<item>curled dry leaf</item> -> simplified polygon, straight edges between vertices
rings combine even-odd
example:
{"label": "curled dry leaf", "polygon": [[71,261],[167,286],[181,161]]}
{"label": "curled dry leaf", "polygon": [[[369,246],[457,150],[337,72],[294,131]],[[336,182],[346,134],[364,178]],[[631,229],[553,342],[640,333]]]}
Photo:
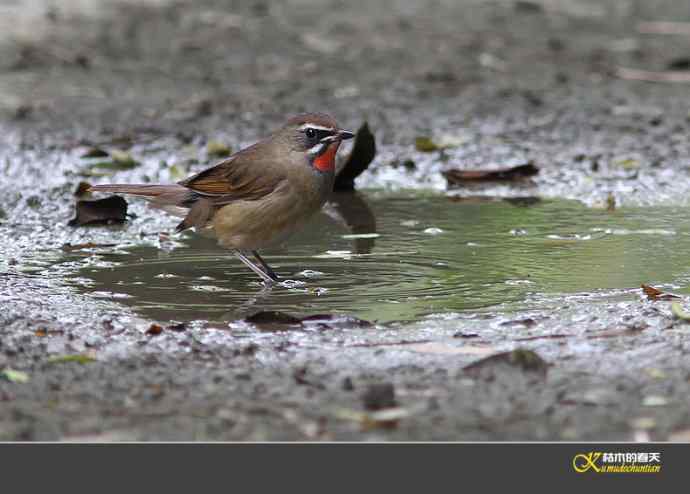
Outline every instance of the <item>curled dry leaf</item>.
{"label": "curled dry leaf", "polygon": [[76,216],[67,224],[70,226],[79,226],[118,223],[122,223],[126,220],[127,210],[127,203],[124,198],[117,196],[111,196],[103,199],[91,201],[78,201],[76,207]]}
{"label": "curled dry leaf", "polygon": [[108,152],[98,147],[91,147],[85,152],[81,155],[81,159],[94,158],[100,158],[109,156]]}
{"label": "curled dry leaf", "polygon": [[666,293],[650,285],[642,284],[641,288],[646,296],[651,300],[668,300],[679,299],[680,297],[676,295],[670,293]]}
{"label": "curled dry leaf", "polygon": [[338,164],[336,177],[334,187],[335,191],[354,190],[354,181],[362,172],[366,170],[376,155],[376,145],[375,138],[369,127],[367,122],[364,122],[355,135],[353,147],[351,152],[344,162]]}
{"label": "curled dry leaf", "polygon": [[302,328],[332,329],[361,328],[371,327],[375,325],[368,321],[345,315],[319,314],[299,318],[289,314],[277,311],[262,311],[246,318],[244,321],[255,325],[260,329],[266,331],[277,331],[293,329],[292,327],[298,326]]}
{"label": "curled dry leaf", "polygon": [[525,164],[512,167],[493,170],[465,170],[453,169],[443,172],[444,177],[446,178],[449,186],[451,186],[482,181],[519,181],[533,176],[539,173],[539,168],[535,166],[531,161]]}

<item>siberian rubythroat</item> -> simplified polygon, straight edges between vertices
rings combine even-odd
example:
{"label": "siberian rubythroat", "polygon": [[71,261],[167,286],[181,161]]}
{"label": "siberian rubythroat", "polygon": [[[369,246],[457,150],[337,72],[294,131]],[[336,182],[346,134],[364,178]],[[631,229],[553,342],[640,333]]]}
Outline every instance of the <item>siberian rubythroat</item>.
{"label": "siberian rubythroat", "polygon": [[296,116],[267,138],[234,154],[216,165],[175,184],[165,185],[123,184],[91,186],[92,191],[122,193],[145,197],[155,205],[184,218],[177,227],[177,232],[193,227],[198,230],[212,229],[221,246],[234,250],[236,256],[269,285],[279,278],[259,254],[258,250],[281,242],[301,226],[322,207],[332,192],[335,176],[335,156],[342,141],[353,137],[353,133],[340,129],[333,117],[318,113],[308,113]]}

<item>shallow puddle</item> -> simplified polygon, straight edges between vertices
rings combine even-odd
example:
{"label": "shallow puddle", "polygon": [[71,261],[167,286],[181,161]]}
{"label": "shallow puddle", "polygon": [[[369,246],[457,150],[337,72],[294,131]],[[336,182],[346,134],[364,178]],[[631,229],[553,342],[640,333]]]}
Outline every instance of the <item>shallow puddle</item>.
{"label": "shallow puddle", "polygon": [[81,291],[128,305],[144,316],[158,320],[195,320],[230,321],[263,310],[278,310],[303,315],[318,313],[344,313],[370,320],[414,320],[428,314],[474,310],[500,305],[509,310],[528,309],[533,300],[554,294],[592,292],[621,296],[621,289],[635,289],[642,283],[682,286],[690,279],[690,215],[686,209],[657,207],[609,211],[587,208],[574,201],[504,200],[452,200],[444,196],[396,195],[373,193],[340,196],[336,214],[320,216],[283,248],[265,251],[264,257],[281,276],[292,281],[264,290],[253,273],[228,252],[217,246],[214,240],[189,232],[177,239],[180,245],[168,251],[153,247],[137,247],[124,250],[67,253],[60,262],[89,261],[69,281]]}

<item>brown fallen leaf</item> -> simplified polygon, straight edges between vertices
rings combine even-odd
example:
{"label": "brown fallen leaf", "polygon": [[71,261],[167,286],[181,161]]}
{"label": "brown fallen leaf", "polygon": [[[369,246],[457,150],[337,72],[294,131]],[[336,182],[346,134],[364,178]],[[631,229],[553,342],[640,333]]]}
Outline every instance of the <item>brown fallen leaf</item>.
{"label": "brown fallen leaf", "polygon": [[163,327],[157,324],[153,323],[153,325],[152,323],[148,329],[147,328],[146,334],[154,336],[161,334],[163,331]]}
{"label": "brown fallen leaf", "polygon": [[107,157],[109,156],[108,152],[98,147],[92,147],[87,150],[80,156],[82,159],[93,158]]}
{"label": "brown fallen leaf", "polygon": [[666,293],[650,285],[642,284],[641,288],[646,296],[651,300],[667,300],[678,299],[682,297],[670,293]]}
{"label": "brown fallen leaf", "polygon": [[341,329],[357,327],[362,328],[375,326],[371,322],[350,316],[342,315],[320,314],[303,317],[298,317],[285,313],[277,311],[262,311],[250,316],[245,319],[245,321],[253,324],[264,330],[273,331],[288,330],[292,326],[299,326],[303,328],[334,329]]}
{"label": "brown fallen leaf", "polygon": [[185,323],[181,322],[182,323],[176,323],[168,325],[165,329],[177,332],[181,332],[186,331],[187,327]]}
{"label": "brown fallen leaf", "polygon": [[301,319],[301,325],[317,325],[326,329],[333,329],[337,327],[341,327],[354,328],[352,327],[365,328],[371,327],[375,326],[372,322],[364,320],[351,316],[343,315],[320,314],[308,316]]}
{"label": "brown fallen leaf", "polygon": [[127,203],[124,198],[117,196],[111,196],[103,199],[91,201],[78,201],[76,207],[76,216],[67,224],[70,226],[77,226],[118,223],[122,223],[126,220],[127,208]]}
{"label": "brown fallen leaf", "polygon": [[297,325],[301,323],[300,319],[291,315],[277,311],[262,311],[245,318],[245,322],[251,323],[257,325],[271,325],[275,324],[282,325]]}
{"label": "brown fallen leaf", "polygon": [[79,182],[74,192],[74,196],[79,197],[84,195],[88,193],[88,192],[91,188],[91,184],[87,182],[83,181]]}
{"label": "brown fallen leaf", "polygon": [[376,145],[375,138],[370,130],[367,122],[364,122],[357,132],[355,138],[352,150],[348,157],[341,163],[337,165],[337,173],[334,186],[334,190],[338,191],[349,190],[354,190],[354,181],[362,172],[366,170],[376,155]]}
{"label": "brown fallen leaf", "polygon": [[538,174],[539,170],[531,161],[527,163],[513,167],[491,170],[466,170],[452,169],[442,173],[447,180],[449,186],[457,185],[469,182],[488,181],[519,181]]}

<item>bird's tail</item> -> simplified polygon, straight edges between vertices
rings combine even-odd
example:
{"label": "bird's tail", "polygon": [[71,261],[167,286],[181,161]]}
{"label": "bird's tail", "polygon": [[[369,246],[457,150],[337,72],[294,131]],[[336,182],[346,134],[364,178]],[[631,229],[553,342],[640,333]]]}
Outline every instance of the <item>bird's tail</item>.
{"label": "bird's tail", "polygon": [[154,198],[166,196],[170,197],[186,195],[189,190],[177,184],[169,185],[128,184],[108,184],[104,185],[93,185],[87,190],[97,192],[105,192],[118,193]]}
{"label": "bird's tail", "polygon": [[197,193],[183,186],[175,184],[167,185],[127,184],[93,185],[87,190],[97,192],[107,192],[141,196],[148,200],[152,206],[159,208],[173,215],[183,217],[183,221],[177,226],[177,232],[193,227],[202,227],[206,225],[213,212],[212,204],[208,199],[200,197]]}

